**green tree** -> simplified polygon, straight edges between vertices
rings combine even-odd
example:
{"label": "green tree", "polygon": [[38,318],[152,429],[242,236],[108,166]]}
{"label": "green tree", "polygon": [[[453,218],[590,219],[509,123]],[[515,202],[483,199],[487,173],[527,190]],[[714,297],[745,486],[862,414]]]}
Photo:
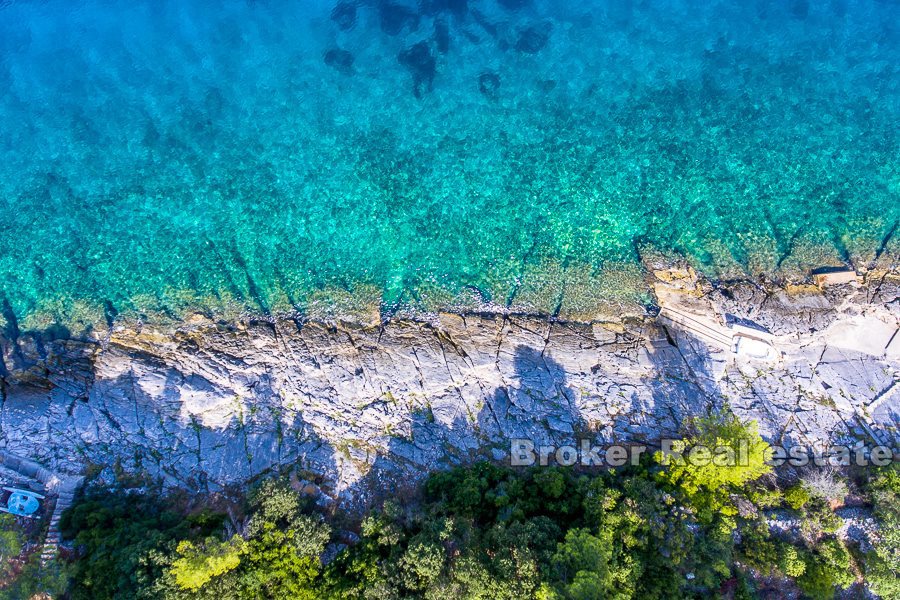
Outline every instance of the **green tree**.
{"label": "green tree", "polygon": [[154,551],[162,551],[177,541],[188,537],[191,525],[183,516],[167,509],[161,501],[150,495],[126,494],[94,494],[82,500],[64,514],[61,524],[63,534],[74,541],[80,557],[72,566],[72,583],[69,593],[73,600],[98,600],[115,599],[130,600],[155,596],[154,585],[162,574],[163,565],[146,559]]}
{"label": "green tree", "polygon": [[70,575],[66,565],[56,560],[51,561],[47,564],[42,564],[40,554],[37,552],[30,555],[20,571],[12,581],[6,582],[5,586],[0,589],[0,600],[11,600],[57,598],[62,597],[67,587]]}
{"label": "green tree", "polygon": [[579,528],[567,531],[564,542],[560,544],[557,552],[553,558],[553,563],[559,582],[557,589],[562,597],[577,600],[584,600],[612,598],[631,598],[630,590],[617,588],[618,578],[611,564],[614,558],[612,538],[610,530],[603,530],[599,537],[586,529]]}
{"label": "green tree", "polygon": [[740,552],[745,562],[765,575],[770,575],[779,563],[779,546],[771,537],[766,519],[762,518],[746,524],[741,528],[741,535]]}
{"label": "green tree", "polygon": [[0,513],[0,577],[3,576],[10,559],[17,557],[22,552],[23,546],[23,537],[20,529],[12,515]]}
{"label": "green tree", "polygon": [[795,510],[801,510],[810,500],[811,496],[808,490],[800,484],[789,487],[784,493],[784,501],[789,507]]}
{"label": "green tree", "polygon": [[806,556],[806,567],[803,574],[796,580],[804,593],[815,600],[829,600],[833,598],[837,589],[847,587],[853,583],[855,579],[851,570],[851,559],[848,551],[841,541],[833,538],[819,542],[814,551]]}
{"label": "green tree", "polygon": [[731,494],[741,492],[744,485],[771,471],[771,467],[767,462],[770,450],[769,446],[759,435],[756,422],[743,423],[729,411],[711,417],[699,419],[694,422],[694,433],[684,440],[674,443],[670,453],[658,452],[656,458],[665,468],[661,474],[663,480],[679,489],[686,497],[692,506],[699,510],[702,518],[709,521],[715,513],[733,515],[738,512],[729,499]]}
{"label": "green tree", "polygon": [[872,591],[884,598],[900,598],[900,464],[895,462],[878,470],[868,486],[875,514],[879,524],[879,532],[872,551],[865,557],[865,568],[866,578]]}
{"label": "green tree", "polygon": [[304,554],[297,542],[296,532],[292,530],[282,531],[272,523],[265,523],[255,537],[249,540],[241,569],[237,572],[241,591],[240,598],[282,600],[313,600],[317,598],[313,584],[319,572],[321,565],[318,555]]}
{"label": "green tree", "polygon": [[412,542],[403,554],[399,560],[399,566],[403,576],[403,585],[410,590],[426,590],[440,577],[445,563],[445,551],[440,545],[431,541],[419,539]]}
{"label": "green tree", "polygon": [[[242,536],[236,535],[225,541],[210,537],[202,543],[183,541],[177,546],[177,555],[167,572],[174,587],[207,597],[231,597],[255,599],[315,599],[315,583],[321,567],[319,558],[330,538],[330,528],[319,519],[303,513],[300,498],[284,481],[266,480],[251,495],[249,501],[250,520]],[[173,591],[166,594],[181,597]]]}
{"label": "green tree", "polygon": [[247,543],[237,535],[226,541],[221,541],[214,538],[209,538],[203,543],[198,545],[186,540],[179,543],[177,547],[178,558],[172,563],[171,572],[176,584],[181,588],[187,590],[197,590],[204,586],[212,579],[235,569],[240,565],[241,557],[247,550]]}
{"label": "green tree", "polygon": [[806,563],[803,555],[799,549],[792,545],[783,542],[779,545],[778,566],[779,570],[785,575],[792,578],[797,578],[803,575],[806,569]]}

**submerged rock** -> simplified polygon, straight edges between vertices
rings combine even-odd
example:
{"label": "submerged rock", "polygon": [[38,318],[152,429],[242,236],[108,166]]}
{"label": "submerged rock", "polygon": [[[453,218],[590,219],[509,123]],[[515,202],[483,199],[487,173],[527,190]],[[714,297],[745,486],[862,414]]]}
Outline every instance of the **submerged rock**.
{"label": "submerged rock", "polygon": [[534,54],[546,47],[553,29],[552,23],[548,21],[530,26],[520,31],[519,35],[514,48],[521,53]]}
{"label": "submerged rock", "polygon": [[462,35],[470,42],[473,44],[480,44],[482,40],[478,35],[471,31],[463,27],[461,30]]}
{"label": "submerged rock", "polygon": [[808,17],[809,11],[809,0],[792,0],[790,4],[790,11],[793,17],[800,20],[804,20]]}
{"label": "submerged rock", "polygon": [[447,23],[444,19],[435,20],[434,29],[434,39],[438,52],[443,55],[449,51],[450,38],[449,33],[449,28]]}
{"label": "submerged rock", "polygon": [[448,12],[459,18],[464,17],[468,11],[468,0],[423,0],[420,5],[420,11],[422,15],[433,16]]}
{"label": "submerged rock", "polygon": [[557,86],[557,81],[550,79],[547,79],[538,81],[538,88],[541,92],[548,93],[554,90]]}
{"label": "submerged rock", "polygon": [[324,56],[324,60],[325,64],[343,73],[348,74],[353,73],[354,57],[349,51],[335,48],[327,51]]}
{"label": "submerged rock", "polygon": [[501,83],[499,76],[493,72],[484,72],[479,76],[478,81],[479,90],[481,94],[490,99],[496,99]]}
{"label": "submerged rock", "polygon": [[499,5],[505,9],[512,11],[516,11],[521,10],[531,5],[531,0],[498,0]]}
{"label": "submerged rock", "polygon": [[415,11],[408,7],[390,2],[382,2],[379,6],[380,25],[383,32],[391,36],[397,36],[406,28],[413,30],[418,29],[419,21],[419,16]]}
{"label": "submerged rock", "polygon": [[433,87],[433,82],[436,72],[436,61],[427,42],[420,42],[402,51],[398,56],[398,61],[408,69],[413,76],[414,94],[416,98],[421,98],[422,94],[422,88],[425,87],[427,91],[431,91]]}
{"label": "submerged rock", "polygon": [[337,4],[333,9],[331,13],[331,18],[340,30],[345,31],[352,29],[355,26],[357,18],[357,7],[354,2],[342,1]]}
{"label": "submerged rock", "polygon": [[486,15],[474,8],[471,10],[474,21],[490,36],[496,39],[498,35],[498,27],[488,19]]}

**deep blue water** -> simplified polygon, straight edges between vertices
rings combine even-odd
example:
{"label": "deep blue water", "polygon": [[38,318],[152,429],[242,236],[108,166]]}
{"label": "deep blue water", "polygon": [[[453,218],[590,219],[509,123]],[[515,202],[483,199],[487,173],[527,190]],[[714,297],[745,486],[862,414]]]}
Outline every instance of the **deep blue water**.
{"label": "deep blue water", "polygon": [[652,0],[573,2],[510,0],[428,0],[421,2],[153,1],[10,1],[0,2],[0,299],[22,327],[43,327],[55,321],[92,323],[119,314],[178,318],[186,310],[302,311],[316,315],[405,306],[426,310],[492,304],[586,318],[608,305],[642,300],[641,259],[654,252],[682,256],[713,277],[797,277],[823,264],[895,265],[899,246],[892,234],[900,218],[900,73],[900,3],[891,0],[751,1]]}

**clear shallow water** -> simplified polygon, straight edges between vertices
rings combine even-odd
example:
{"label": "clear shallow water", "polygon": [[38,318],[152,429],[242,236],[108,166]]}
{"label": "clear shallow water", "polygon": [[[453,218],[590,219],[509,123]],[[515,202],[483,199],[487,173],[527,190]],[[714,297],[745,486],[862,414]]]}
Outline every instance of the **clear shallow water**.
{"label": "clear shallow water", "polygon": [[608,2],[431,0],[402,9],[373,0],[334,11],[335,2],[241,1],[10,1],[0,2],[0,290],[7,322],[14,315],[27,326],[103,319],[118,313],[173,317],[192,309],[302,310],[315,314],[403,304],[431,310],[482,301],[568,315],[589,315],[604,303],[640,299],[640,253],[679,254],[715,277],[791,274],[826,263],[895,261],[898,247],[891,234],[900,218],[900,60],[900,3],[890,0],[705,2],[701,0]]}

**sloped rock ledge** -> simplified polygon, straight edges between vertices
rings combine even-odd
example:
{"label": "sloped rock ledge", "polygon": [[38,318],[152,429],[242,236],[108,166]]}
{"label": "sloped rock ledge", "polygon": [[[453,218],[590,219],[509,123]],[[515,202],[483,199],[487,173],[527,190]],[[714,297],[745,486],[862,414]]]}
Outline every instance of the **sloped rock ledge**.
{"label": "sloped rock ledge", "polygon": [[900,287],[891,277],[863,287],[768,289],[745,282],[717,289],[687,271],[677,277],[658,275],[657,294],[663,307],[672,302],[723,324],[738,322],[765,328],[782,358],[762,363],[739,357],[678,324],[655,318],[588,324],[499,315],[439,315],[434,322],[393,321],[378,327],[332,326],[288,320],[217,323],[198,316],[170,330],[118,325],[93,339],[75,340],[29,335],[0,340],[3,352],[0,445],[65,473],[143,473],[173,485],[201,491],[243,482],[275,466],[296,465],[331,498],[365,499],[365,492],[391,481],[412,481],[428,471],[480,457],[505,459],[512,437],[562,445],[583,436],[599,442],[651,442],[677,433],[684,420],[726,403],[741,417],[756,419],[765,438],[785,444],[823,445],[835,442],[898,444]]}

